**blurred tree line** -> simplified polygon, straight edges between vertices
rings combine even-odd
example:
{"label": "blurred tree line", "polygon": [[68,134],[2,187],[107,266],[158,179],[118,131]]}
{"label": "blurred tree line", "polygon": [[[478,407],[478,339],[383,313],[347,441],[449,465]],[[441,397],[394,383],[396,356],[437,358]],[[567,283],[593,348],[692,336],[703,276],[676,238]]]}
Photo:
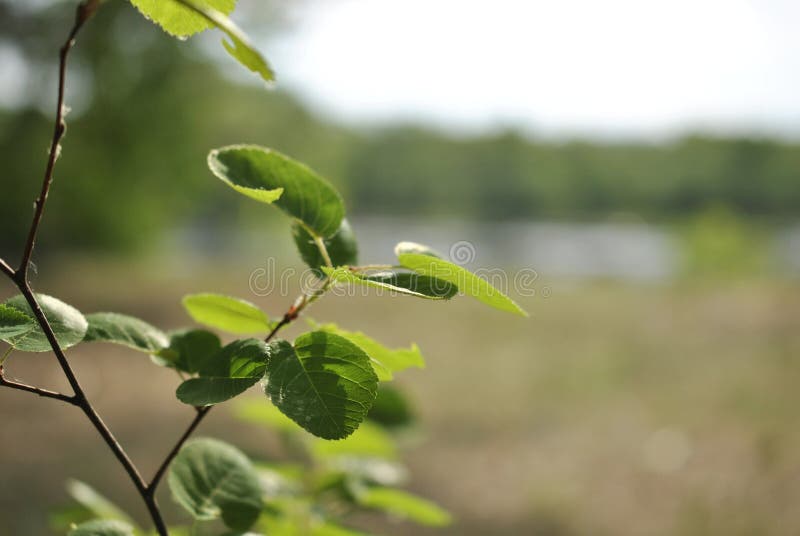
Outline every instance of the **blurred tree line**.
{"label": "blurred tree line", "polygon": [[[204,51],[202,39],[219,39],[218,35],[202,36],[199,45],[178,43],[160,33],[121,0],[110,0],[82,35],[72,64],[69,102],[74,104],[41,239],[51,247],[128,250],[148,244],[166,224],[214,222],[249,209],[233,195],[226,195],[210,177],[205,161],[207,149],[241,140],[271,146],[307,162],[335,182],[350,201],[352,213],[488,219],[604,219],[620,213],[633,214],[654,221],[669,221],[699,214],[711,206],[725,206],[738,216],[776,223],[797,218],[800,205],[800,145],[768,139],[718,139],[694,136],[660,144],[538,141],[512,131],[466,138],[408,125],[361,130],[334,125],[312,115],[289,95],[227,80]],[[52,128],[56,53],[72,18],[73,3],[41,4],[4,0],[0,2],[0,58],[4,58],[4,84],[22,85],[16,102],[0,108],[0,158],[4,164],[0,195],[0,255],[19,246],[29,223],[31,204],[39,188]]]}

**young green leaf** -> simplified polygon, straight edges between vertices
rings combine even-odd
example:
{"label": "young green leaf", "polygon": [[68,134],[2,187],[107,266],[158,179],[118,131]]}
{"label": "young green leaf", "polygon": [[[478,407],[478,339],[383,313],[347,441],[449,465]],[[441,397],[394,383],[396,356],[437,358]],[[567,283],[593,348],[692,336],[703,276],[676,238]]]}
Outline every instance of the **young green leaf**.
{"label": "young green leaf", "polygon": [[270,347],[262,341],[254,339],[247,339],[234,342],[226,346],[200,370],[200,377],[188,379],[179,386],[176,393],[177,398],[184,403],[196,406],[202,406],[216,404],[230,399],[242,393],[255,384],[264,376],[270,353]]}
{"label": "young green leaf", "polygon": [[154,356],[154,361],[161,366],[168,366],[184,372],[196,373],[208,366],[208,363],[212,362],[221,349],[221,342],[218,336],[206,330],[196,329],[198,330],[183,330],[171,333],[169,347],[159,350]]}
{"label": "young green leaf", "polygon": [[116,520],[94,520],[81,524],[69,531],[68,536],[134,536],[134,529],[126,523]]}
{"label": "young green leaf", "polygon": [[197,520],[212,520],[220,518],[228,528],[246,532],[257,520],[262,508],[261,490],[255,469],[250,461],[244,454],[234,447],[218,440],[203,438],[187,442],[173,461],[169,471],[168,482],[174,499]]}
{"label": "young green leaf", "polygon": [[271,404],[265,404],[263,400],[243,399],[238,399],[234,406],[234,413],[237,418],[244,422],[264,426],[268,428],[285,432],[300,431],[295,422],[285,415],[275,406]]}
{"label": "young green leaf", "polygon": [[[82,341],[86,333],[88,326],[86,319],[78,310],[55,298],[42,294],[36,294],[37,300],[55,335],[58,342],[62,349],[66,349]],[[0,338],[19,351],[40,352],[50,351],[51,347],[44,333],[37,323],[31,330],[12,336],[0,336]],[[33,318],[33,313],[25,299],[21,294],[11,298],[5,302],[6,306]]]}
{"label": "young green leaf", "polygon": [[378,379],[370,364],[369,357],[357,346],[343,337],[323,331],[314,331],[300,336],[295,340],[294,348],[285,341],[280,341],[280,351],[273,353],[269,364],[266,394],[281,411],[312,434],[328,439],[342,439],[355,431],[366,416],[376,396]]}
{"label": "young green leaf", "polygon": [[10,337],[16,337],[24,334],[34,329],[36,325],[35,319],[19,310],[4,304],[0,304],[0,339],[5,340]]}
{"label": "young green leaf", "polygon": [[208,166],[216,176],[235,190],[247,196],[266,203],[273,203],[288,214],[300,220],[312,231],[322,237],[330,237],[338,231],[344,215],[344,204],[338,192],[325,180],[309,168],[274,150],[252,145],[234,145],[211,151],[208,158]]}
{"label": "young green leaf", "polygon": [[230,41],[223,40],[222,45],[230,55],[251,71],[261,76],[264,81],[269,82],[274,80],[274,73],[266,60],[252,44],[246,34],[223,13],[204,4],[208,0],[176,0],[214,25],[221,31],[226,34]]}
{"label": "young green leaf", "polygon": [[[325,247],[334,266],[355,265],[357,261],[358,250],[355,236],[346,218],[341,221],[339,229],[330,237],[323,240]],[[321,269],[325,264],[323,257],[313,238],[299,221],[292,224],[293,238],[302,259],[313,271],[316,276],[322,278],[324,274]]]}
{"label": "young green leaf", "polygon": [[397,294],[406,295],[435,300],[447,299],[452,293],[452,284],[445,282],[435,282],[427,276],[418,276],[412,278],[412,274],[384,273],[372,275],[364,275],[354,272],[347,268],[343,267],[334,268],[322,267],[322,271],[335,282],[342,284],[351,284],[375,288],[385,291],[389,291],[390,295]]}
{"label": "young green leaf", "polygon": [[364,279],[405,289],[420,294],[430,299],[450,299],[458,293],[458,288],[454,285],[446,281],[432,277],[415,273],[391,271],[382,272],[361,276]]}
{"label": "young green leaf", "polygon": [[417,345],[413,343],[410,348],[389,349],[374,339],[361,332],[346,331],[331,322],[318,327],[318,329],[344,337],[362,349],[369,357],[380,381],[388,381],[392,379],[394,372],[398,372],[411,367],[424,368],[425,362]]}
{"label": "young green leaf", "polygon": [[443,258],[442,255],[428,246],[408,241],[404,241],[397,244],[394,251],[396,256],[398,257],[402,254],[411,253],[415,254],[426,255],[437,258]]}
{"label": "young green leaf", "polygon": [[[184,5],[179,0],[130,0],[133,5],[148,19],[159,25],[168,34],[178,37],[186,37],[215,26],[215,23],[193,9]],[[199,7],[211,8],[225,15],[230,15],[236,5],[236,0],[192,0]]]}
{"label": "young green leaf", "polygon": [[363,422],[352,435],[340,441],[329,441],[318,439],[312,444],[311,453],[320,458],[325,458],[346,456],[351,457],[367,457],[389,459],[396,459],[397,451],[393,439],[379,426],[373,423]]}
{"label": "young green leaf", "polygon": [[398,259],[401,265],[415,272],[449,282],[457,286],[460,291],[477,299],[495,308],[523,316],[527,316],[526,312],[522,309],[511,299],[484,279],[456,264],[422,253],[409,253],[398,245]]}
{"label": "young green leaf", "polygon": [[223,295],[207,293],[188,295],[183,298],[183,304],[189,315],[198,323],[236,334],[246,334],[267,332],[273,327],[267,316],[263,311],[253,304],[244,300]]}
{"label": "young green leaf", "polygon": [[452,521],[451,515],[440,507],[432,502],[403,491],[389,488],[374,487],[365,489],[357,494],[358,503],[365,507],[383,511],[395,516],[407,519],[423,525],[439,527],[449,525]]}
{"label": "young green leaf", "polygon": [[114,313],[93,313],[86,316],[88,327],[84,340],[86,342],[98,341],[118,344],[147,353],[155,353],[169,345],[169,339],[165,333],[151,325],[139,319],[126,315]]}

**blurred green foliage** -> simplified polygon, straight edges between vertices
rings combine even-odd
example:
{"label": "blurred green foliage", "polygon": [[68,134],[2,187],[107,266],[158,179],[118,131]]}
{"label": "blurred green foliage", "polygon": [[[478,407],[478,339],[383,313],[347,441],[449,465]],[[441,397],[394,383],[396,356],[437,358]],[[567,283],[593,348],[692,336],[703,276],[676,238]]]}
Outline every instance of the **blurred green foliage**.
{"label": "blurred green foliage", "polygon": [[[216,184],[208,180],[205,159],[208,148],[243,141],[271,146],[312,166],[334,182],[351,204],[350,213],[497,219],[544,219],[599,220],[618,213],[632,213],[653,221],[688,220],[722,204],[738,217],[781,221],[796,217],[800,206],[800,145],[765,139],[717,139],[695,136],[657,144],[541,141],[511,131],[466,138],[407,125],[362,130],[332,125],[313,115],[287,94],[235,83],[223,76],[199,44],[177,42],[160,33],[125,3],[111,1],[81,37],[70,79],[70,102],[75,103],[41,240],[51,252],[59,247],[129,251],[148,245],[167,224],[219,225],[253,210],[233,195],[220,195]],[[61,32],[37,32],[36,28],[68,28],[73,6],[62,1],[40,10],[7,0],[0,2],[0,43],[21,54],[28,66],[26,100],[21,106],[0,110],[0,157],[5,162],[0,209],[0,225],[4,230],[0,251],[18,247],[30,219],[26,207],[31,207],[45,163],[45,149],[50,138],[56,52]]]}

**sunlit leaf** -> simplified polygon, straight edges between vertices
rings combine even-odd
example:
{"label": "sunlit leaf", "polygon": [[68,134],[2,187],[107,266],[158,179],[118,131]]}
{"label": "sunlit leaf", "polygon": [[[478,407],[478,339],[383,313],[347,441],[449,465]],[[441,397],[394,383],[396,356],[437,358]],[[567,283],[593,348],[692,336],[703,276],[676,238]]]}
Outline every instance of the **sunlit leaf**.
{"label": "sunlit leaf", "polygon": [[[82,341],[86,333],[88,326],[86,319],[78,310],[55,298],[42,294],[37,294],[36,298],[55,335],[56,339],[63,350]],[[14,336],[0,336],[4,340],[17,350],[33,352],[44,352],[52,349],[44,333],[37,323],[31,330]],[[18,295],[6,301],[5,305],[33,318],[34,315],[23,295]]]}
{"label": "sunlit leaf", "polygon": [[234,447],[218,440],[203,438],[187,442],[176,457],[170,468],[168,480],[174,499],[182,506],[197,520],[211,520],[220,518],[229,528],[244,531],[248,530],[256,521],[261,511],[262,505],[261,489],[253,465],[246,456]]}
{"label": "sunlit leaf", "polygon": [[[212,21],[176,0],[130,0],[133,5],[147,18],[160,26],[165,32],[178,37],[185,37],[215,26]],[[229,15],[235,7],[236,0],[192,0],[199,7],[212,8],[225,15]]]}
{"label": "sunlit leaf", "polygon": [[344,214],[344,206],[340,195],[328,182],[306,166],[274,150],[252,145],[235,145],[214,150],[209,154],[208,163],[211,170],[217,177],[234,189],[245,195],[263,202],[273,203],[288,214],[300,220],[312,231],[322,237],[329,237],[338,231]]}
{"label": "sunlit leaf", "polygon": [[397,244],[394,251],[396,256],[409,253],[431,256],[437,258],[442,258],[442,255],[428,246],[416,243],[414,242],[404,241]]}
{"label": "sunlit leaf", "polygon": [[93,520],[79,525],[68,533],[68,536],[134,536],[134,529],[126,523],[116,520]]}
{"label": "sunlit leaf", "polygon": [[443,282],[440,286],[443,290],[436,290],[429,277],[423,276],[414,277],[410,274],[392,274],[386,273],[373,276],[357,273],[345,267],[331,268],[322,266],[322,271],[335,282],[342,284],[350,284],[376,288],[391,295],[399,294],[434,300],[445,299],[453,295],[451,291],[452,287],[451,283]]}
{"label": "sunlit leaf", "polygon": [[380,381],[388,381],[392,379],[394,372],[398,372],[411,367],[424,368],[425,362],[417,345],[413,344],[408,348],[390,349],[363,333],[345,330],[332,323],[320,325],[319,329],[342,336],[360,347],[369,357]]}
{"label": "sunlit leaf", "polygon": [[316,331],[302,335],[295,340],[294,348],[285,341],[281,341],[281,351],[273,353],[270,360],[266,392],[274,404],[285,414],[312,434],[328,439],[341,439],[351,434],[365,418],[376,396],[378,379],[370,364],[369,357],[357,346],[343,337],[323,331]]}
{"label": "sunlit leaf", "polygon": [[485,279],[451,262],[422,253],[408,253],[398,245],[398,259],[401,265],[420,274],[430,276],[456,285],[460,292],[473,297],[495,308],[523,316],[527,316],[526,312],[517,305],[514,301],[492,285]]}
{"label": "sunlit leaf", "polygon": [[392,439],[381,427],[369,422],[365,422],[351,435],[343,440],[337,441],[316,440],[312,445],[311,449],[314,454],[319,457],[353,456],[372,457],[390,459],[396,458],[397,454],[396,448]]}
{"label": "sunlit leaf", "polygon": [[437,505],[430,501],[400,490],[380,487],[367,488],[357,495],[359,504],[365,507],[383,511],[398,517],[407,519],[423,525],[432,526],[445,526],[453,522],[450,514]]}
{"label": "sunlit leaf", "polygon": [[164,332],[141,320],[130,316],[116,313],[93,313],[86,316],[88,327],[84,340],[88,342],[97,341],[119,344],[148,353],[155,353],[169,345],[169,338]]}
{"label": "sunlit leaf", "polygon": [[183,298],[183,304],[188,313],[196,322],[236,334],[246,334],[268,332],[272,326],[267,316],[260,308],[249,302],[240,299],[218,294],[204,293],[188,295]]}
{"label": "sunlit leaf", "polygon": [[237,401],[235,408],[235,416],[241,420],[248,423],[261,425],[271,429],[291,432],[300,430],[295,422],[285,415],[275,406],[271,404],[265,404],[263,400],[254,400],[249,399]]}

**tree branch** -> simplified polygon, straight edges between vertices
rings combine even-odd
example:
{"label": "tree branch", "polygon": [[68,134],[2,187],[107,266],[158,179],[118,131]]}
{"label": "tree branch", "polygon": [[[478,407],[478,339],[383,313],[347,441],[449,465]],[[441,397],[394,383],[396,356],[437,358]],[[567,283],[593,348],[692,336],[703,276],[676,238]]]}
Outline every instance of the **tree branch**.
{"label": "tree branch", "polygon": [[[188,427],[178,440],[158,469],[147,487],[147,492],[149,497],[153,498],[157,490],[159,484],[170,464],[180,451],[182,447],[213,407],[209,405],[210,406],[196,407],[197,414]],[[275,325],[265,339],[267,343],[284,327],[297,318],[304,307],[310,303],[306,295],[303,295],[284,315],[280,321]]]}
{"label": "tree branch", "polygon": [[75,397],[33,386],[16,381],[6,379],[3,373],[2,367],[0,365],[0,386],[7,387],[35,394],[42,397],[55,399],[74,405],[78,405]]}
{"label": "tree branch", "polygon": [[162,478],[172,461],[176,457],[183,445],[193,433],[205,416],[213,406],[196,407],[197,414],[188,427],[176,443],[157,470],[147,487],[148,496],[153,497]]}
{"label": "tree branch", "polygon": [[52,183],[55,164],[60,152],[60,142],[66,131],[64,98],[65,100],[65,90],[66,68],[68,55],[75,43],[76,36],[85,23],[89,20],[99,6],[100,0],[86,0],[77,7],[74,24],[65,43],[60,49],[59,76],[56,117],[53,137],[51,142],[45,174],[40,193],[35,202],[34,216],[29,231],[21,262],[17,272],[18,281],[26,281],[27,273],[48,194]]}
{"label": "tree branch", "polygon": [[134,464],[87,398],[32,290],[28,280],[28,271],[45,205],[53,179],[54,168],[60,152],[60,142],[66,130],[64,101],[65,95],[66,66],[69,53],[74,45],[77,34],[98,8],[101,0],[85,0],[77,6],[75,21],[66,41],[60,50],[58,92],[55,125],[41,191],[35,202],[34,214],[19,267],[15,272],[4,262],[0,263],[0,270],[13,280],[28,303],[36,319],[47,339],[74,393],[71,397],[18,383],[3,380],[2,385],[71,403],[81,408],[125,470],[144,501],[159,535],[168,536],[168,532],[155,500],[148,492],[147,485]]}
{"label": "tree branch", "polygon": [[15,271],[2,259],[0,259],[0,271],[1,271],[11,279],[14,280],[15,278]]}

